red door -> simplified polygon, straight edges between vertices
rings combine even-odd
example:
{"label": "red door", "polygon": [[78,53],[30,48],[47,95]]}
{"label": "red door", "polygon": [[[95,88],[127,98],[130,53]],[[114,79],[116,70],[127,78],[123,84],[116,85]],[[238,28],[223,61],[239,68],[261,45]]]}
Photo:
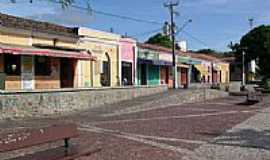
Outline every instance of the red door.
{"label": "red door", "polygon": [[181,68],[181,85],[182,85],[186,88],[187,88],[188,82],[188,69],[186,68]]}
{"label": "red door", "polygon": [[61,84],[61,88],[73,88],[74,86],[74,80],[76,64],[76,61],[71,59],[63,58],[62,58],[60,62],[60,68],[61,66],[60,70],[61,70],[60,76]]}
{"label": "red door", "polygon": [[213,71],[213,76],[212,74],[213,78],[213,83],[217,83],[218,81],[218,75],[217,71]]}
{"label": "red door", "polygon": [[161,67],[160,74],[161,84],[168,84],[169,78],[168,68],[166,67]]}

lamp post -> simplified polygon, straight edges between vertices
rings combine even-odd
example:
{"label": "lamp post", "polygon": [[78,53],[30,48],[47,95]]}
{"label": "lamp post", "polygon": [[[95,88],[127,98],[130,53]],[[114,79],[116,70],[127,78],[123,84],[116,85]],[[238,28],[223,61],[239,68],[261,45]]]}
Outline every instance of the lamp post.
{"label": "lamp post", "polygon": [[246,82],[245,67],[245,54],[246,54],[244,50],[242,53],[242,85],[241,90],[244,90],[245,88]]}

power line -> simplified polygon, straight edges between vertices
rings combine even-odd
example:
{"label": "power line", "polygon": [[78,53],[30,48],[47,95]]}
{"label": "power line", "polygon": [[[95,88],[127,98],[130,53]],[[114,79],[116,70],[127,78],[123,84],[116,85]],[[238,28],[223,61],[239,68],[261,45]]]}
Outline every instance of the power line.
{"label": "power line", "polygon": [[207,47],[209,47],[205,42],[196,37],[190,33],[184,30],[182,30],[183,33],[191,38],[201,44]]}
{"label": "power line", "polygon": [[162,30],[162,28],[158,28],[158,29],[148,31],[140,33],[139,33],[132,35],[132,37],[136,37],[141,36],[139,37],[143,36],[155,33]]}
{"label": "power line", "polygon": [[[151,24],[156,25],[160,25],[164,23],[156,21],[155,21],[143,19],[130,17],[128,16],[120,15],[107,12],[96,10],[91,8],[81,7],[83,6],[73,5],[74,4],[70,5],[70,7],[86,11],[91,13],[95,13],[101,15],[108,16],[121,19],[126,20],[138,22]],[[54,0],[49,1],[53,3],[61,4],[61,2]]]}
{"label": "power line", "polygon": [[[89,7],[88,8],[72,4],[66,7],[70,7],[78,9],[83,10],[90,13],[95,13],[101,15],[108,16],[121,19],[126,20],[138,22],[151,24],[156,25],[160,25],[164,23],[161,22],[150,20],[143,19],[137,18],[121,15],[116,14],[102,11],[93,9]],[[49,0],[49,2],[57,4],[63,5],[63,3],[57,0]],[[16,1],[15,3],[17,3]]]}
{"label": "power line", "polygon": [[[142,23],[146,23],[156,25],[163,25],[163,23],[161,22],[149,20],[142,19],[130,17],[128,16],[119,15],[102,11],[96,10],[89,8],[71,4],[70,7],[86,11],[92,13],[90,12],[94,13],[107,16],[113,17],[125,20],[133,21]],[[204,42],[198,38],[197,38],[183,29],[184,28],[181,28],[181,32],[183,32],[183,33],[191,38],[196,41],[203,45],[208,47],[208,45]],[[157,29],[141,33],[140,33],[133,35],[134,37],[139,36],[143,36],[148,34],[155,33],[161,30],[162,30],[162,28],[158,28],[160,29]],[[52,0],[48,1],[57,4],[63,4],[59,1],[55,0]],[[21,3],[24,1],[18,1],[15,3]]]}

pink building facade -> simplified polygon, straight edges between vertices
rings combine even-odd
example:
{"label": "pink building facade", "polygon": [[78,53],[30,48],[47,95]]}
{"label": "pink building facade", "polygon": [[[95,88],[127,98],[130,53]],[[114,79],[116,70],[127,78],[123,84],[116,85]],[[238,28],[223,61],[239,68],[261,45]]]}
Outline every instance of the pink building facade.
{"label": "pink building facade", "polygon": [[121,69],[121,85],[125,86],[128,85],[134,85],[135,83],[136,58],[136,40],[129,38],[121,38],[120,43],[120,66],[119,66]]}

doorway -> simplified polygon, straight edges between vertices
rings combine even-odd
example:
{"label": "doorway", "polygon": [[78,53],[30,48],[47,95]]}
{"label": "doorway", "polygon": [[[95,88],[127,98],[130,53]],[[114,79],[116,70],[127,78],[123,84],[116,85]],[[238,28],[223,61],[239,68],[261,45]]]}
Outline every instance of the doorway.
{"label": "doorway", "polygon": [[35,89],[34,88],[34,57],[32,56],[21,56],[21,76],[22,84],[21,82],[22,88],[22,89],[29,90]]}
{"label": "doorway", "polygon": [[161,84],[169,84],[169,68],[167,67],[162,66],[160,72],[160,74]]}
{"label": "doorway", "polygon": [[122,62],[122,84],[125,85],[132,85],[132,63],[130,62]]}
{"label": "doorway", "polygon": [[222,83],[222,71],[220,71],[219,76],[219,83]]}
{"label": "doorway", "polygon": [[76,61],[71,59],[66,58],[62,58],[60,61],[60,71],[61,69],[60,76],[61,88],[73,88],[74,86],[74,79],[75,71]]}
{"label": "doorway", "polygon": [[101,85],[104,86],[108,87],[111,86],[111,61],[109,56],[108,53],[105,53],[106,57],[106,60],[102,61],[102,72],[100,76],[102,77],[100,77],[101,81]]}
{"label": "doorway", "polygon": [[147,68],[146,64],[141,64],[141,85],[147,85]]}
{"label": "doorway", "polygon": [[217,71],[213,71],[212,74],[213,72],[212,79],[212,83],[216,84],[218,81],[218,75]]}
{"label": "doorway", "polygon": [[188,68],[181,68],[181,84],[184,88],[188,88]]}

